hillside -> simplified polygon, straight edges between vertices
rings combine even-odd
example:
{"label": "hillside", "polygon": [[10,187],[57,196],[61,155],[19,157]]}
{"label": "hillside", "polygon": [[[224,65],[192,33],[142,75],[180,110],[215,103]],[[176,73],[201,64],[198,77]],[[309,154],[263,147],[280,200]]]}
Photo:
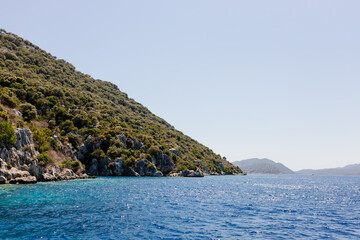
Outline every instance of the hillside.
{"label": "hillside", "polygon": [[255,158],[251,159],[248,159],[240,161],[236,161],[232,163],[239,167],[243,170],[248,173],[269,174],[293,174],[294,172],[282,164],[281,163],[277,163],[271,160],[267,159],[262,159]]}
{"label": "hillside", "polygon": [[311,169],[305,169],[297,171],[296,172],[297,174],[312,175],[324,175],[343,176],[360,176],[360,164],[352,164],[344,167],[335,168],[321,169],[315,169],[317,170]]}
{"label": "hillside", "polygon": [[[32,159],[38,161],[41,166],[53,166],[68,167],[74,170],[84,169],[91,175],[124,175],[129,176],[140,175],[159,176],[192,171],[210,174],[242,174],[241,169],[233,165],[207,147],[180,132],[164,120],[150,112],[147,108],[128,97],[126,93],[121,92],[116,85],[109,82],[94,79],[88,75],[77,71],[74,66],[64,60],[58,59],[30,42],[4,30],[0,30],[0,73],[1,95],[0,118],[2,126],[0,136],[1,148],[11,149],[16,143],[14,128],[23,129],[30,129],[34,142],[35,153]],[[8,158],[7,165],[13,164]]]}

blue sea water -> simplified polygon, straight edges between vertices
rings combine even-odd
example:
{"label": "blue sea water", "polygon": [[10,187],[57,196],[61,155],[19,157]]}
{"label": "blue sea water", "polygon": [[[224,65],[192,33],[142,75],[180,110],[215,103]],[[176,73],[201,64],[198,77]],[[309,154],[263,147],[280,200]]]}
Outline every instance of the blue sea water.
{"label": "blue sea water", "polygon": [[282,175],[249,175],[247,176],[210,176],[203,178],[153,178],[107,177],[90,180],[80,180],[64,182],[40,183],[33,185],[0,185],[0,239],[7,239],[360,239],[360,177],[345,177]]}

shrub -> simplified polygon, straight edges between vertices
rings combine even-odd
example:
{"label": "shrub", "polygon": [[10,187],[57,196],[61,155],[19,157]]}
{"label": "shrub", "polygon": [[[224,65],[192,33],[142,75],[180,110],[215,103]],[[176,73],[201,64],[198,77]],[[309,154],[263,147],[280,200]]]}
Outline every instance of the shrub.
{"label": "shrub", "polygon": [[100,132],[100,130],[99,129],[89,128],[90,129],[86,128],[82,128],[80,131],[81,133],[84,137],[85,140],[89,135],[95,136],[99,134]]}
{"label": "shrub", "polygon": [[23,128],[25,124],[24,121],[20,120],[19,119],[16,123],[17,128]]}
{"label": "shrub", "polygon": [[147,160],[152,161],[152,156],[150,154],[146,154],[145,157]]}
{"label": "shrub", "polygon": [[171,152],[167,149],[168,150],[163,151],[163,153],[169,156],[171,156]]}
{"label": "shrub", "polygon": [[180,171],[188,169],[185,165],[181,165],[183,166],[179,166],[176,168],[176,172],[180,172]]}
{"label": "shrub", "polygon": [[50,138],[49,142],[50,142],[51,147],[56,151],[58,151],[58,143],[57,142],[54,138]]}
{"label": "shrub", "polygon": [[0,111],[0,119],[1,117],[4,121],[8,121],[9,119],[9,117],[7,113],[3,111]]}
{"label": "shrub", "polygon": [[114,168],[114,164],[116,164],[114,162],[110,162],[107,167],[107,169],[111,170],[112,169]]}
{"label": "shrub", "polygon": [[178,158],[178,156],[176,154],[172,153],[171,156],[172,161],[173,161],[175,164]]}
{"label": "shrub", "polygon": [[42,154],[39,154],[37,158],[39,162],[39,166],[40,165],[44,166],[52,162],[51,158],[47,155],[49,154],[44,153],[40,153]]}
{"label": "shrub", "polygon": [[133,157],[129,157],[131,158],[125,159],[123,163],[124,163],[124,166],[130,167],[134,167],[135,165],[135,158]]}
{"label": "shrub", "polygon": [[36,107],[29,103],[24,103],[19,106],[19,109],[22,114],[24,118],[24,119],[29,121],[36,118],[37,116],[37,112]]}
{"label": "shrub", "polygon": [[12,168],[12,164],[8,163],[7,164],[7,169],[11,170],[10,169]]}
{"label": "shrub", "polygon": [[7,144],[15,145],[17,140],[14,129],[13,129],[12,125],[6,122],[0,122],[0,142]]}
{"label": "shrub", "polygon": [[110,144],[117,147],[118,148],[122,148],[124,147],[124,143],[118,139],[113,138],[110,140]]}
{"label": "shrub", "polygon": [[[36,128],[34,129],[33,130],[33,139],[36,143],[36,145],[37,149],[41,152],[47,151],[49,149],[49,145],[47,143],[49,140],[50,142],[50,137],[53,133],[49,129],[45,128],[46,129],[40,129]],[[32,128],[34,128],[33,126]],[[47,146],[45,146],[46,144]]]}
{"label": "shrub", "polygon": [[68,168],[75,172],[77,172],[80,168],[81,170],[81,165],[80,161],[77,160],[75,161],[64,160],[61,164],[61,167],[64,168]]}
{"label": "shrub", "polygon": [[6,93],[2,92],[4,93],[1,93],[1,97],[0,99],[2,104],[6,105],[12,108],[15,108],[17,106],[17,102],[15,98],[15,100]]}
{"label": "shrub", "polygon": [[159,148],[155,146],[151,146],[148,151],[148,153],[152,156],[157,156],[158,155],[160,150],[159,149]]}
{"label": "shrub", "polygon": [[76,114],[72,120],[75,126],[80,129],[80,128],[84,127],[89,126],[91,122],[89,118],[84,114],[77,114],[77,116]]}
{"label": "shrub", "polygon": [[196,171],[197,168],[196,167],[194,164],[190,164],[186,167],[190,170],[192,170]]}
{"label": "shrub", "polygon": [[41,153],[48,151],[49,147],[49,145],[45,143],[44,144],[40,144],[42,145],[37,146],[38,151]]}
{"label": "shrub", "polygon": [[153,163],[150,163],[146,164],[148,168],[148,169],[153,170],[151,169],[156,169]]}
{"label": "shrub", "polygon": [[57,125],[55,120],[53,119],[49,121],[49,127],[50,129],[54,129]]}
{"label": "shrub", "polygon": [[58,98],[54,96],[52,96],[47,99],[48,100],[48,104],[52,107],[56,105],[58,101]]}
{"label": "shrub", "polygon": [[110,158],[115,159],[113,158],[119,157],[121,156],[122,150],[114,145],[113,145],[111,146],[110,146],[107,152],[107,154]]}
{"label": "shrub", "polygon": [[102,149],[97,149],[91,153],[91,157],[98,159],[106,157],[105,156],[105,154]]}
{"label": "shrub", "polygon": [[68,138],[68,142],[71,143],[74,148],[77,148],[80,143],[80,139],[79,136],[73,133],[69,133],[67,136]]}
{"label": "shrub", "polygon": [[75,131],[78,129],[74,126],[72,121],[71,120],[67,120],[65,121],[60,124],[60,128],[62,131],[62,135],[65,135],[70,132]]}

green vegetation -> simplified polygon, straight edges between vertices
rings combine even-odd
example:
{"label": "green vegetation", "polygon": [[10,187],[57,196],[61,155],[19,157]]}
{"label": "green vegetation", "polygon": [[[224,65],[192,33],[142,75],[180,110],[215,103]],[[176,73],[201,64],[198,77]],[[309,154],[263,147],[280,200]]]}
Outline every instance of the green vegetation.
{"label": "green vegetation", "polygon": [[39,166],[40,165],[44,166],[52,162],[51,158],[49,157],[47,153],[42,153],[40,154],[39,154],[37,158],[39,162]]}
{"label": "green vegetation", "polygon": [[[117,86],[112,83],[93,79],[89,75],[76,71],[75,67],[64,60],[58,59],[28,41],[21,38],[4,30],[0,30],[0,101],[7,109],[5,113],[0,112],[0,118],[17,126],[29,126],[33,133],[36,149],[41,153],[38,159],[44,165],[50,163],[51,159],[47,153],[51,150],[58,151],[58,143],[52,139],[55,134],[62,142],[71,144],[77,151],[87,139],[96,147],[86,158],[83,162],[86,166],[94,158],[109,157],[113,159],[120,157],[124,160],[124,165],[133,167],[137,161],[144,157],[150,161],[158,156],[161,151],[168,156],[178,169],[207,169],[212,172],[221,173],[225,168],[226,172],[238,173],[242,172],[239,168],[234,166],[208,148],[180,132],[164,120],[151,113],[148,109],[127,96],[127,94],[120,91]],[[0,141],[10,144],[15,144],[14,131],[10,123],[1,122],[0,129]],[[10,114],[12,108],[19,110],[23,116],[23,120]],[[181,159],[167,150],[173,148],[178,149],[182,155]],[[70,163],[63,162],[65,167]],[[123,136],[121,142],[119,136]]]}
{"label": "green vegetation", "polygon": [[0,111],[0,119],[2,119],[2,120],[7,122],[9,119],[9,117],[7,113],[3,111]]}
{"label": "green vegetation", "polygon": [[0,142],[2,142],[5,144],[15,145],[17,138],[15,134],[15,132],[11,124],[10,124],[6,122],[0,122]]}
{"label": "green vegetation", "polygon": [[37,112],[36,107],[29,103],[24,103],[19,106],[19,109],[22,114],[22,115],[24,118],[24,119],[29,121],[36,118],[37,114]]}
{"label": "green vegetation", "polygon": [[60,166],[63,168],[68,168],[72,170],[76,173],[79,169],[80,170],[82,165],[81,165],[80,161],[76,161],[64,160],[61,164]]}

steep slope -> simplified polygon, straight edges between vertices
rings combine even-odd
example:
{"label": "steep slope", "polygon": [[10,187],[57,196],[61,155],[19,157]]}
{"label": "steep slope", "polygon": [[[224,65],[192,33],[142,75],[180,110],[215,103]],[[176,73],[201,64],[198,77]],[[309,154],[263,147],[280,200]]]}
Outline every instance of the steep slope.
{"label": "steep slope", "polygon": [[277,163],[271,160],[267,159],[262,159],[255,158],[251,159],[248,159],[240,161],[236,161],[232,163],[239,167],[243,170],[248,173],[254,173],[273,174],[293,174],[294,172],[282,164],[281,163]]}
{"label": "steep slope", "polygon": [[[119,90],[117,86],[109,82],[94,79],[76,70],[74,66],[64,60],[60,60],[26,40],[0,29],[0,65],[1,103],[0,120],[4,123],[21,128],[30,128],[34,137],[35,150],[47,158],[43,165],[65,165],[70,166],[80,160],[85,166],[88,173],[92,175],[148,175],[152,176],[167,175],[191,170],[211,174],[242,174],[241,169],[233,165],[207,147],[180,132],[164,120],[154,115],[145,107],[135,101]],[[0,139],[3,143],[2,147],[10,147],[15,142]]]}
{"label": "steep slope", "polygon": [[315,170],[313,169],[305,169],[297,171],[296,172],[297,174],[312,175],[324,175],[343,176],[360,176],[360,164],[353,164],[343,167],[336,168],[320,169]]}

